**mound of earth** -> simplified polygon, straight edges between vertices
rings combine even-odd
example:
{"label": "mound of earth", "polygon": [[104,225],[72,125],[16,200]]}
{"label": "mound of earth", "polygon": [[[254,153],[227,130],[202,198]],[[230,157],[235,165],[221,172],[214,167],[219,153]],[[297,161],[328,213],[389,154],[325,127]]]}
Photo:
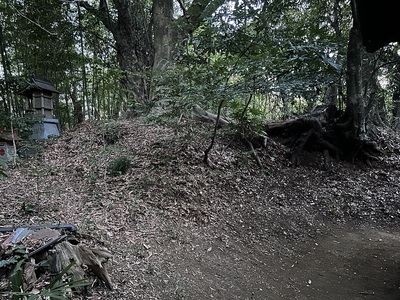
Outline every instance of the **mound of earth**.
{"label": "mound of earth", "polygon": [[[87,122],[65,133],[60,138],[37,144],[41,149],[35,157],[21,159],[17,167],[7,170],[8,177],[0,180],[1,201],[0,226],[70,223],[76,225],[89,244],[105,246],[114,255],[107,267],[115,289],[109,290],[99,282],[93,283],[84,295],[74,295],[75,299],[400,299],[400,256],[398,251],[400,243],[399,223],[400,219],[400,136],[383,129],[380,134],[386,156],[371,167],[360,166],[334,161],[330,172],[322,171],[322,157],[317,153],[302,154],[300,167],[292,168],[284,146],[269,140],[265,148],[255,150],[264,170],[259,168],[252,151],[226,129],[220,131],[209,156],[213,167],[203,165],[203,155],[210,142],[213,127],[186,121],[173,128],[148,124],[139,118],[131,121]],[[131,164],[127,173],[116,176],[110,173],[110,163],[121,157],[129,157]]]}

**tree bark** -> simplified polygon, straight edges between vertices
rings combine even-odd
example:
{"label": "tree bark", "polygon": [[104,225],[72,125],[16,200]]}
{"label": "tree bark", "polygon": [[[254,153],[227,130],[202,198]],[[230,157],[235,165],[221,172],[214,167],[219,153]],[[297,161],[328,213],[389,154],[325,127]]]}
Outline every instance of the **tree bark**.
{"label": "tree bark", "polygon": [[4,38],[3,31],[2,23],[0,21],[0,49],[1,63],[3,68],[5,87],[5,92],[3,104],[5,114],[6,113],[12,113],[12,101],[11,97],[12,94],[9,85],[10,80],[9,75],[11,74],[10,69],[9,61],[8,60],[5,42]]}
{"label": "tree bark", "polygon": [[72,87],[69,88],[68,92],[72,102],[73,106],[74,123],[77,124],[84,122],[85,119],[84,114],[83,108],[84,108],[81,100],[78,100],[77,93],[76,83],[74,83],[73,82]]}
{"label": "tree bark", "polygon": [[[340,77],[337,82],[330,84],[326,92],[326,97],[324,103],[328,105],[333,105],[338,106],[339,110],[343,110],[343,89],[342,84],[344,76],[344,66],[340,73]],[[335,38],[339,41],[343,39],[343,35],[342,30],[340,24],[343,14],[342,9],[340,4],[342,0],[335,0],[333,6],[333,11],[332,16],[331,25],[335,33]],[[337,45],[338,56],[337,54],[336,62],[339,66],[343,66],[343,61],[344,55],[346,51],[344,44],[339,42]]]}
{"label": "tree bark", "polygon": [[174,9],[173,4],[173,0],[154,0],[152,10],[152,24],[154,35],[154,60],[152,70],[152,74],[150,92],[150,101],[155,101],[158,99],[157,90],[157,82],[167,68],[173,66],[177,50],[177,47],[175,43],[177,40],[177,28],[174,24],[173,15]]}
{"label": "tree bark", "polygon": [[394,91],[392,98],[393,106],[392,112],[393,118],[393,126],[396,131],[400,131],[400,87],[396,87],[398,88]]}
{"label": "tree bark", "polygon": [[132,102],[147,106],[153,101],[153,93],[149,90],[155,87],[149,74],[153,71],[154,75],[160,74],[169,65],[173,64],[179,50],[178,45],[201,24],[202,20],[213,13],[219,6],[223,4],[224,0],[194,0],[188,8],[184,10],[184,15],[177,19],[173,19],[173,0],[153,0],[151,9],[151,13],[147,13],[142,1],[113,0],[113,7],[116,11],[116,17],[112,17],[106,0],[99,0],[97,9],[85,1],[80,1],[79,4],[101,21],[112,34],[116,44],[118,64],[123,73],[122,82],[126,91],[126,95]]}
{"label": "tree bark", "polygon": [[149,98],[149,78],[148,73],[153,64],[154,53],[153,48],[152,31],[149,25],[149,17],[145,14],[146,9],[137,2],[133,3],[128,0],[113,0],[117,15],[116,19],[112,18],[106,0],[100,0],[98,8],[91,6],[88,2],[84,1],[79,2],[86,10],[98,18],[111,33],[115,41],[115,45],[117,50],[117,60],[122,73],[122,83],[125,89],[125,95],[130,101],[138,103],[142,105],[147,105]]}
{"label": "tree bark", "polygon": [[[400,65],[397,65],[395,69],[396,71],[395,75],[394,75],[392,80],[394,87],[394,89],[392,97],[392,123],[394,130],[399,131],[400,133]],[[397,53],[393,53],[396,60],[400,60],[400,56]]]}
{"label": "tree bark", "polygon": [[360,31],[355,19],[349,35],[349,40],[347,56],[347,74],[346,78],[347,90],[346,104],[345,117],[351,125],[351,127],[347,133],[348,138],[352,138],[358,140],[367,140],[366,125],[365,101],[363,91],[362,68],[362,47]]}
{"label": "tree bark", "polygon": [[176,50],[173,42],[177,40],[177,31],[173,23],[173,0],[154,0],[152,10],[153,25],[154,37],[154,57],[153,74],[157,75],[164,70],[172,63],[174,59],[174,55],[173,55]]}
{"label": "tree bark", "polygon": [[146,105],[149,100],[149,79],[147,75],[153,63],[153,47],[152,32],[146,16],[144,12],[144,7],[141,7],[137,4],[132,4],[127,0],[113,0],[118,16],[117,21],[109,28],[116,42],[117,54],[117,59],[120,67],[123,73],[123,81],[128,97],[135,102]]}

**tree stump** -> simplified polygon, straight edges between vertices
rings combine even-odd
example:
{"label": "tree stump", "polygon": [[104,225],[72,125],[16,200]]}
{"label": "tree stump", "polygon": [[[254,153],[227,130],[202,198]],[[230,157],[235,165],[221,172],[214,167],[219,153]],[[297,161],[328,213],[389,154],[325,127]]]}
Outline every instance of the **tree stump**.
{"label": "tree stump", "polygon": [[58,244],[54,247],[54,253],[50,255],[49,262],[49,269],[58,273],[68,266],[73,261],[77,262],[71,268],[68,273],[72,275],[73,281],[77,281],[85,279],[85,266],[91,269],[100,280],[112,291],[112,283],[106,268],[105,263],[113,256],[109,250],[102,248],[89,248],[80,244],[74,245],[67,241],[65,241]]}

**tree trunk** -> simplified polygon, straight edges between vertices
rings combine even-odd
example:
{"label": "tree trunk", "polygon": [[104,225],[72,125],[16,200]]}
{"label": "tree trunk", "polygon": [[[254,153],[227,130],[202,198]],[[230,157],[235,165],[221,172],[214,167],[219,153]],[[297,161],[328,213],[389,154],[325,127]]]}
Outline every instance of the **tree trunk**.
{"label": "tree trunk", "polygon": [[157,76],[169,66],[173,61],[173,54],[176,50],[173,42],[177,40],[177,32],[173,23],[173,0],[153,0],[152,16],[153,20],[154,42],[154,57],[153,74]]}
{"label": "tree trunk", "polygon": [[73,106],[74,123],[77,124],[84,122],[85,118],[83,110],[83,104],[81,100],[78,100],[77,93],[76,83],[73,83],[73,86],[69,88],[68,92],[70,96]]}
{"label": "tree trunk", "polygon": [[[337,54],[336,62],[339,66],[343,66],[341,70],[340,77],[337,82],[333,83],[328,87],[327,96],[328,96],[325,100],[325,104],[330,105],[334,105],[338,106],[339,110],[343,110],[343,103],[344,99],[343,92],[344,66],[344,58],[346,51],[344,44],[339,42],[337,45],[338,56]],[[339,41],[343,39],[343,35],[342,30],[340,24],[343,13],[342,8],[340,4],[343,1],[339,0],[335,0],[334,3],[332,16],[331,25],[335,33],[335,38]]]}
{"label": "tree trunk", "polygon": [[392,98],[393,106],[392,110],[393,118],[393,127],[396,131],[400,131],[400,89],[398,86],[397,88],[393,94]]}
{"label": "tree trunk", "polygon": [[148,73],[153,64],[154,53],[151,27],[149,24],[149,17],[146,13],[146,9],[142,3],[134,2],[127,0],[113,0],[114,6],[117,13],[115,18],[110,12],[106,0],[99,0],[99,5],[97,9],[84,0],[78,3],[92,14],[97,17],[112,34],[114,38],[117,54],[117,60],[122,73],[121,81],[125,91],[125,95],[130,102],[138,103],[140,105],[147,105],[149,100],[149,78]]}
{"label": "tree trunk", "polygon": [[[396,71],[392,79],[392,83],[394,87],[394,89],[392,97],[392,123],[394,130],[399,131],[400,133],[400,67],[398,64],[395,69]],[[394,55],[394,59],[399,60],[400,56],[395,52]]]}
{"label": "tree trunk", "polygon": [[159,74],[172,63],[178,51],[177,45],[180,45],[187,34],[191,34],[201,23],[204,18],[211,15],[225,0],[194,0],[188,8],[181,7],[185,14],[177,20],[173,19],[173,0],[153,0],[150,14],[149,9],[146,5],[152,2],[121,0],[112,0],[113,6],[116,12],[111,13],[108,7],[108,0],[99,0],[99,5],[97,9],[85,1],[79,1],[80,5],[100,20],[113,35],[117,51],[117,58],[119,66],[123,74],[122,82],[129,100],[142,106],[148,107],[153,100],[150,90],[152,81],[150,74],[152,70],[154,75]]}
{"label": "tree trunk", "polygon": [[111,31],[116,42],[117,54],[117,59],[120,67],[123,73],[122,83],[125,88],[129,100],[144,105],[148,105],[149,95],[149,82],[148,73],[153,63],[153,48],[152,33],[144,12],[145,9],[137,4],[132,4],[127,0],[113,0],[114,4],[118,14],[118,18],[116,22],[109,25],[108,29]]}
{"label": "tree trunk", "polygon": [[177,30],[177,29],[173,22],[173,14],[174,10],[173,5],[173,0],[154,0],[152,10],[152,21],[154,36],[154,61],[152,70],[152,74],[150,92],[150,101],[154,102],[158,100],[157,89],[157,82],[167,68],[174,65],[174,54],[176,55]]}
{"label": "tree trunk", "polygon": [[[369,164],[371,159],[376,158],[375,154],[381,153],[378,147],[369,137],[367,131],[367,122],[369,113],[375,105],[377,87],[373,64],[368,64],[369,57],[364,56],[365,51],[362,45],[359,23],[355,12],[354,1],[352,1],[353,17],[353,25],[350,31],[347,55],[346,86],[347,90],[346,101],[346,109],[343,116],[336,112],[335,106],[329,105],[327,111],[323,114],[325,121],[316,118],[315,113],[310,116],[306,116],[296,119],[269,125],[266,131],[269,136],[277,136],[284,138],[284,142],[292,148],[292,161],[295,166],[298,162],[300,154],[303,150],[320,151],[327,155],[339,157],[352,162],[361,161]],[[326,95],[326,101],[332,104],[337,96],[337,92],[333,91]]]}
{"label": "tree trunk", "polygon": [[367,140],[365,102],[363,91],[362,68],[362,47],[360,31],[356,21],[355,21],[350,31],[347,58],[347,74],[346,78],[347,90],[345,118],[351,125],[346,135],[350,138],[357,140]]}
{"label": "tree trunk", "polygon": [[10,79],[9,77],[10,73],[11,75],[9,62],[8,60],[5,42],[4,38],[3,31],[2,23],[0,21],[0,50],[1,62],[3,69],[4,77],[5,89],[3,107],[4,107],[4,111],[6,114],[10,113],[11,115],[12,111],[12,98],[11,100],[12,95],[11,90],[9,86]]}

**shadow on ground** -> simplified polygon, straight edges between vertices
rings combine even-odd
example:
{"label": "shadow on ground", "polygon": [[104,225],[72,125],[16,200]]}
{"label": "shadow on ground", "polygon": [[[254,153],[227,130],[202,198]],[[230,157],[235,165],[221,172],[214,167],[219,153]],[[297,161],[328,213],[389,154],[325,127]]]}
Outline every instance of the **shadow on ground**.
{"label": "shadow on ground", "polygon": [[[400,255],[398,250],[400,245],[400,234],[372,228],[360,229],[335,229],[303,242],[275,241],[275,245],[269,245],[268,251],[263,251],[263,246],[240,244],[226,234],[208,244],[200,241],[188,244],[174,245],[165,253],[169,258],[176,257],[175,261],[171,262],[176,278],[176,288],[173,298],[184,299],[346,299],[384,299],[389,300],[400,299]],[[169,298],[171,294],[166,292],[165,297]]]}

